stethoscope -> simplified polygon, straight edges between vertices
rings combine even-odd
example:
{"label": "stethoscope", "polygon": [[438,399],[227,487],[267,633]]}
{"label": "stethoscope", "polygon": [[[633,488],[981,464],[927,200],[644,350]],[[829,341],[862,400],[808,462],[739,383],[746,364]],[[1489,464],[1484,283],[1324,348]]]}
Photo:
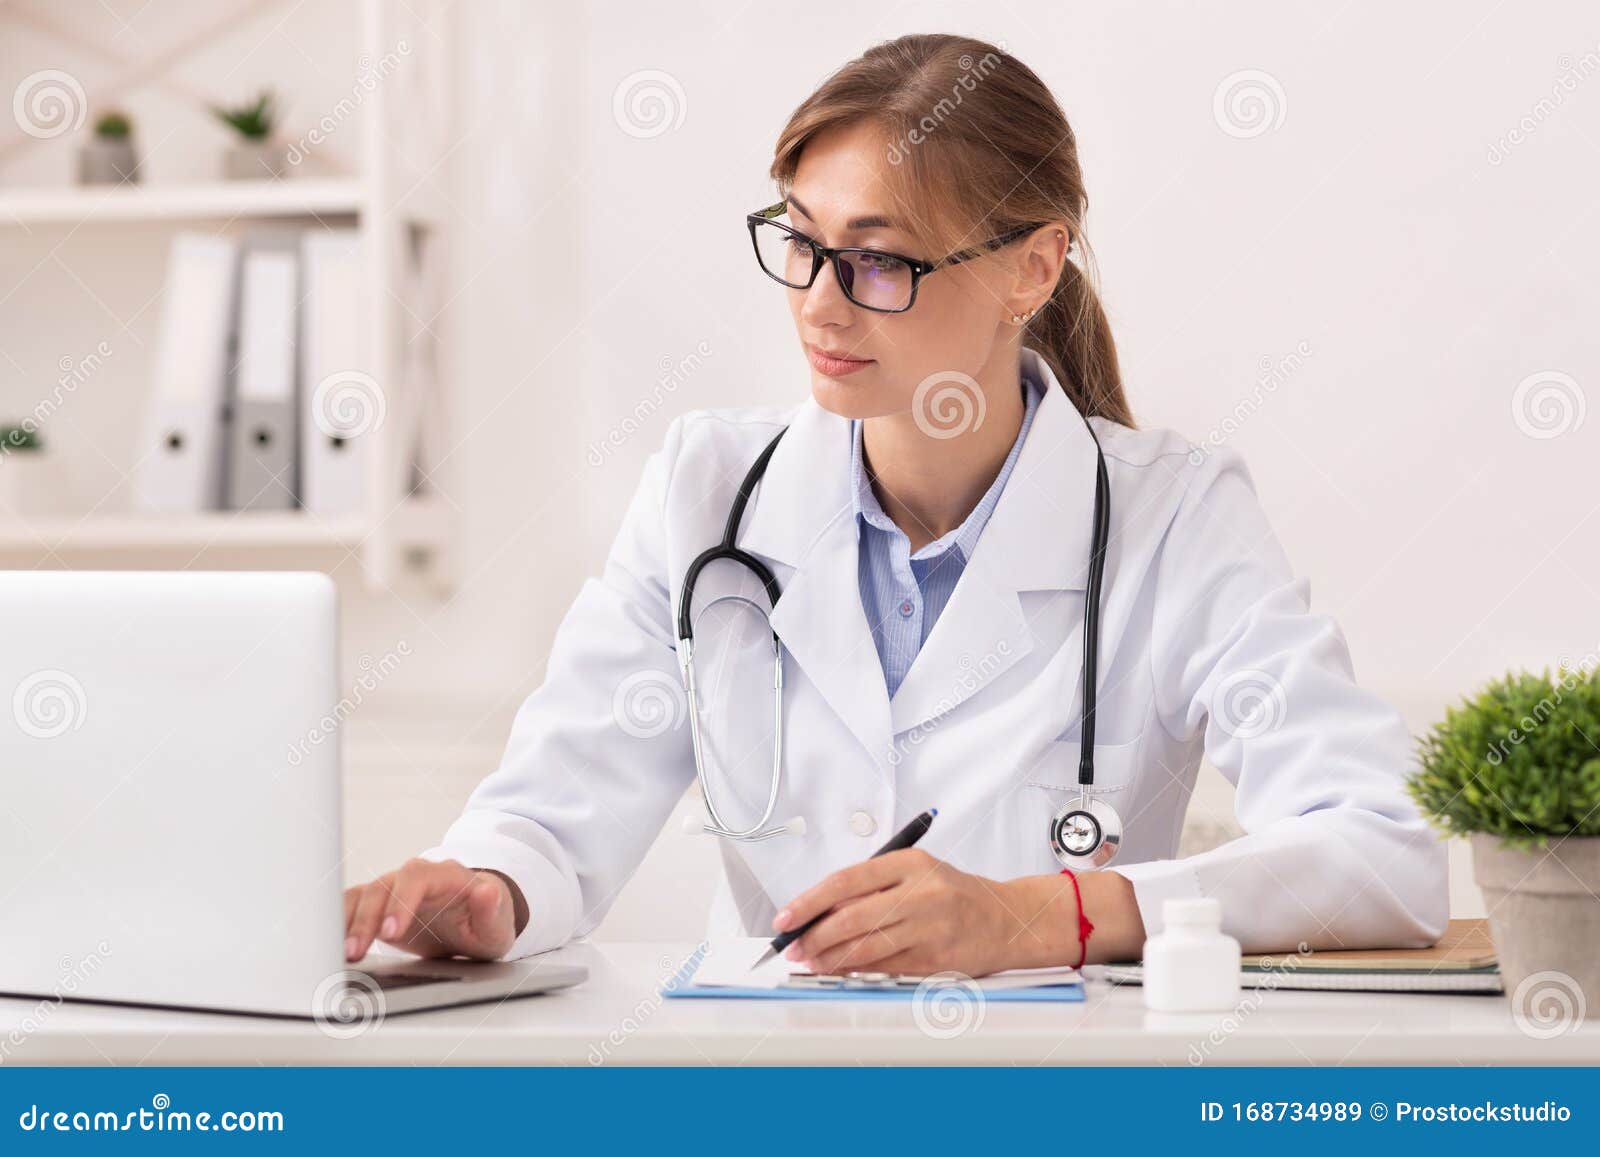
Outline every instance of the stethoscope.
{"label": "stethoscope", "polygon": [[[782,594],[776,578],[761,560],[736,546],[736,539],[748,503],[787,427],[763,449],[740,484],[730,508],[721,541],[699,554],[688,566],[682,583],[677,620],[677,649],[687,704],[696,773],[708,815],[703,832],[737,841],[756,842],[803,829],[803,820],[771,825],[782,783],[783,681],[782,642],[770,627],[770,614],[756,602],[741,595],[725,595],[711,601],[695,616],[692,612],[693,595],[700,572],[712,562],[726,560],[743,567],[759,579],[773,608]],[[760,818],[748,828],[734,829],[719,814],[706,770],[694,665],[694,631],[697,620],[714,606],[731,602],[749,605],[768,622],[773,651],[774,743],[768,798]],[[1092,428],[1085,424],[1096,444],[1097,464],[1091,551],[1084,616],[1083,692],[1078,797],[1062,806],[1050,819],[1049,841],[1053,854],[1063,866],[1076,869],[1104,867],[1116,855],[1124,829],[1118,811],[1093,793],[1100,595],[1109,534],[1109,479],[1104,457]]]}

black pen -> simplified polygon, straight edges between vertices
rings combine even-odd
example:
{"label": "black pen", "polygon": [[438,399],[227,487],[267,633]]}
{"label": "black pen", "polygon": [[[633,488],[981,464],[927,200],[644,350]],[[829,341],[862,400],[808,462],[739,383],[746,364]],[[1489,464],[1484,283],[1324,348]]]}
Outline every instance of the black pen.
{"label": "black pen", "polygon": [[[876,858],[892,852],[912,847],[925,835],[937,813],[937,808],[933,808],[917,816],[874,853],[871,858]],[[756,963],[757,968],[783,951],[829,914],[832,908],[815,916],[799,927],[780,934],[771,941],[769,948]]]}

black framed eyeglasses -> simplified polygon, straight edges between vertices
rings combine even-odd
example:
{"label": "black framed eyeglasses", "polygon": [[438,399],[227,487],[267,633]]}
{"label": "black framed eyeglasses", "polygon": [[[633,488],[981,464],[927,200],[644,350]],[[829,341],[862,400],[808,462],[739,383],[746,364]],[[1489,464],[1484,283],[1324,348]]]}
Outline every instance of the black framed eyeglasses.
{"label": "black framed eyeglasses", "polygon": [[913,305],[920,280],[931,272],[994,251],[1041,226],[1027,224],[934,262],[882,250],[855,247],[829,248],[775,218],[787,211],[786,201],[746,215],[747,223],[759,265],[768,276],[789,288],[809,289],[825,262],[831,262],[838,283],[849,301],[868,310],[889,313],[905,312]]}

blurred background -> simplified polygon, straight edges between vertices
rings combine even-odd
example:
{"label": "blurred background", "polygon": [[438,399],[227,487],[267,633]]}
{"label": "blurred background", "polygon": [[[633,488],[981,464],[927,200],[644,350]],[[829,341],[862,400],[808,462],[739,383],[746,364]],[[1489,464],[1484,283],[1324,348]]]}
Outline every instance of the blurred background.
{"label": "blurred background", "polygon": [[[349,879],[367,878],[434,842],[476,781],[496,765],[516,705],[540,682],[550,638],[583,578],[596,572],[645,459],[677,413],[704,406],[802,401],[810,378],[779,291],[754,268],[741,217],[772,199],[765,166],[787,114],[827,72],[873,43],[912,31],[955,31],[987,39],[1029,63],[1055,91],[1077,133],[1090,196],[1089,230],[1137,419],[1243,452],[1289,556],[1348,635],[1360,679],[1395,701],[1418,732],[1462,694],[1511,667],[1577,662],[1600,648],[1600,500],[1593,482],[1600,423],[1585,412],[1600,375],[1595,266],[1600,247],[1600,17],[1586,1],[1429,3],[933,3],[877,8],[826,0],[790,12],[739,4],[552,4],[357,0],[0,0],[0,279],[0,567],[312,567],[334,574],[343,591]],[[276,452],[255,480],[196,478],[170,428],[203,409],[203,347],[229,338],[208,328],[207,253],[257,269],[239,326]],[[715,850],[671,824],[603,927],[609,937],[691,936],[704,912],[659,897],[709,885]],[[1229,785],[1208,769],[1192,810],[1185,848],[1209,846],[1233,833]],[[285,368],[260,343],[288,318],[272,274],[295,269],[303,362]],[[1461,856],[1453,879],[1455,915],[1482,913]],[[300,399],[272,406],[286,374],[298,373]]]}

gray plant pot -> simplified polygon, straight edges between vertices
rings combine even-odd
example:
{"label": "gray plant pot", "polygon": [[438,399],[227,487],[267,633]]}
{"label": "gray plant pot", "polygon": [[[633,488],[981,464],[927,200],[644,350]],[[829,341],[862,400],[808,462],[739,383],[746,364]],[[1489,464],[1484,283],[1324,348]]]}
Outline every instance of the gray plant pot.
{"label": "gray plant pot", "polygon": [[283,177],[288,168],[286,148],[281,142],[270,141],[266,142],[235,145],[224,153],[224,176],[230,180],[265,180]]}
{"label": "gray plant pot", "polygon": [[1476,880],[1483,892],[1505,991],[1512,998],[1514,1015],[1539,1023],[1600,1017],[1600,874],[1600,837],[1552,837],[1548,849],[1527,851],[1503,848],[1497,836],[1473,835],[1471,839]]}
{"label": "gray plant pot", "polygon": [[80,185],[111,185],[137,182],[139,178],[137,151],[131,139],[110,139],[92,138],[78,150],[78,174]]}
{"label": "gray plant pot", "polygon": [[0,521],[16,521],[49,512],[49,460],[45,449],[0,448]]}

